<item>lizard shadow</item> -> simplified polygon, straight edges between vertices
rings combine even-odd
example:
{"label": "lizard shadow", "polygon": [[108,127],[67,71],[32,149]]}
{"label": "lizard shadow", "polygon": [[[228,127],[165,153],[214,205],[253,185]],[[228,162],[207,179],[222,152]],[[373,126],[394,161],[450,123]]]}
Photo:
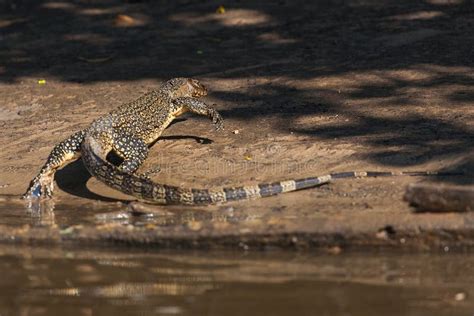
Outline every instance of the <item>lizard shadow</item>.
{"label": "lizard shadow", "polygon": [[[130,202],[127,200],[122,200],[115,198],[110,198],[94,193],[87,188],[87,182],[92,177],[82,162],[82,158],[68,164],[64,167],[56,172],[55,178],[58,188],[72,195],[84,198],[108,202]],[[200,144],[209,144],[213,142],[211,139],[189,135],[173,135],[169,136],[163,136],[149,146],[152,147],[158,140],[170,140],[193,139]],[[112,152],[107,157],[108,161],[115,165],[119,165],[123,160]]]}

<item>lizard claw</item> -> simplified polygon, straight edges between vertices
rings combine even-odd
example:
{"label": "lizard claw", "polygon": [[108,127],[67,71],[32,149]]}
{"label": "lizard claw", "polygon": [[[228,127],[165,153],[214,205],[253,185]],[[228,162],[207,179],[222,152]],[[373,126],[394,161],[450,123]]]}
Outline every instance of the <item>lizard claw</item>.
{"label": "lizard claw", "polygon": [[52,197],[53,189],[54,189],[53,180],[51,176],[44,176],[44,175],[34,179],[31,183],[30,186],[26,192],[23,196],[23,199],[40,199],[44,198],[49,199]]}
{"label": "lizard claw", "polygon": [[222,130],[223,128],[223,119],[219,113],[216,111],[214,110],[210,112],[209,115],[212,120],[212,122],[215,126],[216,131]]}

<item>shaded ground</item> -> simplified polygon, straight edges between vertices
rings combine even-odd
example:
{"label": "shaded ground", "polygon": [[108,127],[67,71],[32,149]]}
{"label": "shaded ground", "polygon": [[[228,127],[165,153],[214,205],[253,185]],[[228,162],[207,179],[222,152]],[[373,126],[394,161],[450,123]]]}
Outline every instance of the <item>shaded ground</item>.
{"label": "shaded ground", "polygon": [[[160,163],[162,171],[153,178],[167,184],[199,187],[271,181],[352,170],[444,170],[466,172],[464,177],[374,179],[338,182],[321,188],[261,200],[200,209],[167,208],[164,212],[206,214],[199,225],[213,225],[212,212],[230,212],[245,221],[249,218],[273,218],[297,232],[318,231],[323,223],[337,236],[344,236],[346,229],[362,229],[371,217],[381,220],[363,233],[374,234],[385,227],[396,227],[395,231],[417,229],[407,224],[419,222],[424,231],[469,228],[474,219],[470,214],[421,216],[413,215],[402,198],[405,185],[415,181],[435,181],[441,183],[473,184],[474,112],[472,105],[474,97],[472,67],[474,8],[468,1],[293,1],[105,1],[0,1],[0,121],[2,150],[0,154],[0,194],[18,195],[22,193],[55,144],[123,102],[133,99],[171,77],[185,76],[201,78],[211,91],[207,101],[215,104],[226,120],[226,132],[215,134],[208,121],[192,116],[171,126],[153,148],[143,170]],[[66,202],[79,213],[69,218],[57,210],[52,224],[88,223],[90,212],[125,211],[126,205],[105,202],[128,198],[90,179],[79,160],[58,172],[56,197],[60,204]],[[81,206],[95,200],[103,200],[90,211],[81,210]],[[15,220],[31,221],[21,210]],[[224,14],[215,13],[219,4],[227,8]],[[347,227],[338,231],[339,221]],[[38,84],[39,79],[45,79],[47,84]],[[265,225],[257,230],[267,233]]]}

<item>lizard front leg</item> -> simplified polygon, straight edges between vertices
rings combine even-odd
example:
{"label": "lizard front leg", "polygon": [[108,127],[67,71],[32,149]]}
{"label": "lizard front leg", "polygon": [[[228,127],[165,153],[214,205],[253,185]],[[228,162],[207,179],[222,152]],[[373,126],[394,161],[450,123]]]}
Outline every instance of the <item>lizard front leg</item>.
{"label": "lizard front leg", "polygon": [[181,97],[174,100],[173,102],[175,105],[184,107],[190,111],[197,114],[206,116],[210,118],[215,126],[216,130],[220,130],[223,129],[223,120],[221,116],[218,111],[213,108],[205,103],[201,101],[191,97]]}
{"label": "lizard front leg", "polygon": [[27,190],[23,196],[23,198],[30,198],[51,197],[54,187],[53,185],[54,175],[57,169],[69,162],[78,159],[80,155],[80,149],[85,133],[84,131],[79,131],[57,145],[53,149],[39,173],[31,182]]}

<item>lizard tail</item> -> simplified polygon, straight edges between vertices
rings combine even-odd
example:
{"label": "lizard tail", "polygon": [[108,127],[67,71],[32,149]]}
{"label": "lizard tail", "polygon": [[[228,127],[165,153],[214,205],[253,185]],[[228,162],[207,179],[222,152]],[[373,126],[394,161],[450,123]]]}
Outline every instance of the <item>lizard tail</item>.
{"label": "lizard tail", "polygon": [[82,159],[86,167],[91,174],[102,182],[113,188],[147,202],[158,204],[208,205],[229,201],[252,199],[318,186],[329,182],[331,178],[330,175],[308,178],[297,180],[291,180],[247,186],[220,188],[203,189],[185,188],[157,183],[145,177],[125,172],[100,157],[97,152],[100,147],[96,139],[92,135],[87,135],[82,144]]}
{"label": "lizard tail", "polygon": [[101,148],[92,136],[87,135],[82,144],[82,159],[89,172],[98,179],[109,186],[146,202],[157,204],[208,205],[222,202],[252,199],[319,186],[328,183],[334,179],[368,177],[376,177],[406,175],[415,176],[438,175],[445,175],[437,172],[349,172],[334,173],[316,177],[268,183],[262,183],[257,185],[222,188],[201,189],[185,188],[157,183],[145,177],[122,171],[114,165],[99,157],[95,149]]}

